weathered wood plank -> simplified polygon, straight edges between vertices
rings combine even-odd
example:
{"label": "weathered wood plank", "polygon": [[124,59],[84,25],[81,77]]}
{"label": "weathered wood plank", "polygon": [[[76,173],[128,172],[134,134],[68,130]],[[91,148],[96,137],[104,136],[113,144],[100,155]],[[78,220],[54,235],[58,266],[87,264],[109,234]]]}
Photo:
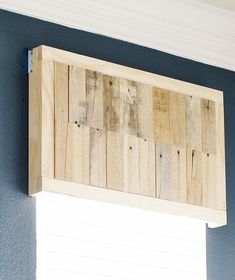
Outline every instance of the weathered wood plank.
{"label": "weathered wood plank", "polygon": [[66,178],[74,182],[77,182],[85,184],[89,184],[89,157],[90,151],[89,147],[90,137],[90,128],[86,126],[82,125],[78,125],[73,123],[68,123],[68,129],[66,147],[66,165],[65,163],[66,169]]}
{"label": "weathered wood plank", "polygon": [[78,124],[82,124],[86,125],[86,79],[85,70],[75,66],[69,66],[69,121],[72,122],[77,122]]}
{"label": "weathered wood plank", "polygon": [[137,84],[137,135],[142,138],[153,139],[154,139],[153,134],[153,109],[152,111],[153,106],[152,87],[152,86],[144,84]]}
{"label": "weathered wood plank", "polygon": [[153,116],[154,136],[155,140],[161,143],[170,143],[170,124],[169,103],[169,91],[162,89],[154,87],[152,92],[153,98]]}
{"label": "weathered wood plank", "polygon": [[96,128],[103,129],[104,126],[103,121],[104,116],[103,109],[103,74],[94,71],[86,70],[86,86],[87,108],[87,125],[90,127]]}
{"label": "weathered wood plank", "polygon": [[187,202],[191,204],[202,205],[202,194],[203,196],[202,189],[202,153],[203,152],[188,148],[187,151]]}
{"label": "weathered wood plank", "polygon": [[60,179],[66,179],[66,159],[67,147],[68,127],[68,123],[64,121],[58,120],[56,120],[55,123],[55,178]]}
{"label": "weathered wood plank", "polygon": [[154,141],[150,140],[144,139],[139,138],[139,189],[138,193],[142,195],[145,195],[155,197],[156,192],[155,187],[156,182],[155,181],[155,145]]}
{"label": "weathered wood plank", "polygon": [[172,200],[175,201],[180,202],[187,203],[187,182],[186,153],[186,149],[180,147],[172,146],[171,151],[171,161],[172,179],[171,184]]}
{"label": "weathered wood plank", "polygon": [[139,194],[139,139],[134,135],[124,134],[124,191]]}
{"label": "weathered wood plank", "polygon": [[89,161],[90,186],[91,185],[105,187],[106,187],[106,132],[103,130],[92,128],[90,130],[90,147],[89,156],[90,154]]}
{"label": "weathered wood plank", "polygon": [[42,176],[50,177],[53,178],[54,176],[54,89],[54,83],[55,79],[54,74],[54,63],[49,61],[42,61],[42,117],[42,172]]}
{"label": "weathered wood plank", "polygon": [[120,114],[121,120],[120,118],[121,124],[121,131],[124,133],[132,134],[133,135],[137,135],[137,91],[136,84],[135,82],[123,79],[120,79],[120,89],[121,107]]}
{"label": "weathered wood plank", "polygon": [[216,177],[217,183],[216,187],[217,187],[216,193],[218,194],[216,197],[216,208],[222,210],[226,210],[226,186],[225,165],[225,153],[224,132],[224,109],[222,104],[216,104],[216,143],[217,147],[216,152]]}
{"label": "weathered wood plank", "polygon": [[77,182],[85,184],[89,184],[89,127],[77,125],[73,123],[68,123],[61,121],[56,121],[55,130],[55,177],[59,179],[68,180],[73,182]]}
{"label": "weathered wood plank", "polygon": [[203,206],[217,209],[217,196],[221,195],[218,193],[216,173],[217,172],[216,167],[216,159],[215,155],[207,153],[202,153],[202,179],[203,199]]}
{"label": "weathered wood plank", "polygon": [[42,61],[39,60],[39,48],[33,50],[33,63],[34,67],[33,71],[29,75],[29,153],[28,157],[29,163],[29,178],[28,176],[29,184],[29,194],[33,194],[41,191],[42,187],[39,180],[42,173],[42,142],[41,144],[42,137],[42,133],[41,129],[42,125],[42,110],[41,106],[42,102],[42,95],[41,97],[42,89]]}
{"label": "weathered wood plank", "polygon": [[97,59],[90,57],[69,52],[46,46],[40,46],[39,49],[41,49],[43,59],[62,62],[63,63],[71,65],[76,65],[82,68],[89,69],[93,71],[100,71],[108,75],[118,77],[124,77],[129,80],[134,80],[140,83],[144,83],[167,89],[171,91],[178,92],[190,96],[190,95],[202,98],[213,100],[219,104],[223,104],[223,92],[221,91],[179,80],[175,79],[136,69],[116,64],[106,61]]}
{"label": "weathered wood plank", "polygon": [[187,145],[188,147],[194,149],[198,150],[202,150],[202,138],[201,117],[201,110],[200,99],[196,97],[192,96],[187,96],[186,99],[186,125]]}
{"label": "weathered wood plank", "polygon": [[185,96],[178,94],[174,93],[170,93],[170,133],[171,143],[177,146],[182,147],[186,147],[186,115],[185,100]]}
{"label": "weathered wood plank", "polygon": [[171,146],[167,144],[156,144],[156,181],[157,197],[168,200],[171,200],[172,193],[171,192]]}
{"label": "weathered wood plank", "polygon": [[107,131],[107,187],[112,189],[117,190],[123,191],[124,183],[124,140],[123,135],[118,132],[111,131]]}
{"label": "weathered wood plank", "polygon": [[104,127],[109,130],[116,131],[120,131],[120,82],[118,78],[113,77],[105,75],[104,76]]}
{"label": "weathered wood plank", "polygon": [[204,152],[212,153],[215,154],[216,152],[216,125],[215,106],[215,102],[209,100],[201,99],[202,122],[202,147]]}
{"label": "weathered wood plank", "polygon": [[55,65],[55,120],[66,121],[68,121],[68,71],[68,65],[63,64],[56,62]]}

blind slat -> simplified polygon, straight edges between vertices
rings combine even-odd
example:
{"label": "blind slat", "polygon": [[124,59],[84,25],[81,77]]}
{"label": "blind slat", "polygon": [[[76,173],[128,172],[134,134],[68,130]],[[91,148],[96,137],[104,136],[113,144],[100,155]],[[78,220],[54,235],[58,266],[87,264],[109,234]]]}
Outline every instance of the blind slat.
{"label": "blind slat", "polygon": [[58,195],[48,195],[48,197],[37,198],[37,280],[55,279],[60,280],[72,280],[76,279],[87,280],[93,279],[100,280],[128,280],[177,279],[206,280],[205,233],[205,224],[188,219],[155,213],[143,210],[98,202],[90,201]]}

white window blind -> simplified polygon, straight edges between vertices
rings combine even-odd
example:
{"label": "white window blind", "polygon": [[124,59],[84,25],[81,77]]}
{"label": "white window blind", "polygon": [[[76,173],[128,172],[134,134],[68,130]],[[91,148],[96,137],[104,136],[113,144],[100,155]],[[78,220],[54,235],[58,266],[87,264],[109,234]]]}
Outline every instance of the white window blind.
{"label": "white window blind", "polygon": [[57,195],[49,194],[37,198],[37,280],[114,280],[166,280],[170,279],[193,280],[206,280],[206,256],[205,223],[173,216],[160,214],[148,211],[110,204]]}

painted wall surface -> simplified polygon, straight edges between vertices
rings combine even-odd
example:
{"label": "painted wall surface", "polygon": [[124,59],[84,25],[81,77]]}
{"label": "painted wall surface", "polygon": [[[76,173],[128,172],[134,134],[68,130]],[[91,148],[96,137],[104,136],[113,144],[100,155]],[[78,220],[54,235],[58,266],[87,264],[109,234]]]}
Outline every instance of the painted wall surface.
{"label": "painted wall surface", "polygon": [[235,174],[234,170],[235,148],[235,73],[229,71],[206,65],[135,45],[105,37],[64,27],[50,23],[0,10],[0,280],[34,280],[36,259],[35,244],[35,203],[34,199],[27,197],[27,156],[28,142],[27,138],[28,120],[28,85],[25,56],[25,50],[43,44],[94,57],[182,80],[213,88],[224,90],[225,112],[226,147],[227,180],[228,222],[228,226],[217,229],[207,229],[207,246],[208,280],[230,280],[235,279],[235,268],[234,264],[235,254]]}

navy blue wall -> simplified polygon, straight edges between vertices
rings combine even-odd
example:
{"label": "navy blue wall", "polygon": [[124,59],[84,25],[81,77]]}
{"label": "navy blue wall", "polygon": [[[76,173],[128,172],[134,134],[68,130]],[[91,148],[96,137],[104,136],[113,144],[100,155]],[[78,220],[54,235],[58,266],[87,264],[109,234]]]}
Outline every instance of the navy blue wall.
{"label": "navy blue wall", "polygon": [[223,228],[207,230],[208,280],[235,280],[235,205],[234,201],[235,195],[234,185],[235,181],[235,169],[234,165],[235,153],[235,73],[181,58],[124,42],[101,36],[63,27],[58,25],[11,13],[0,10],[0,280],[35,280],[35,201],[27,196],[27,156],[28,142],[27,138],[28,96],[27,74],[23,57],[26,48],[31,48],[43,44],[102,59],[186,81],[213,88],[224,90],[225,105],[226,151],[227,177],[228,214],[229,225]]}

